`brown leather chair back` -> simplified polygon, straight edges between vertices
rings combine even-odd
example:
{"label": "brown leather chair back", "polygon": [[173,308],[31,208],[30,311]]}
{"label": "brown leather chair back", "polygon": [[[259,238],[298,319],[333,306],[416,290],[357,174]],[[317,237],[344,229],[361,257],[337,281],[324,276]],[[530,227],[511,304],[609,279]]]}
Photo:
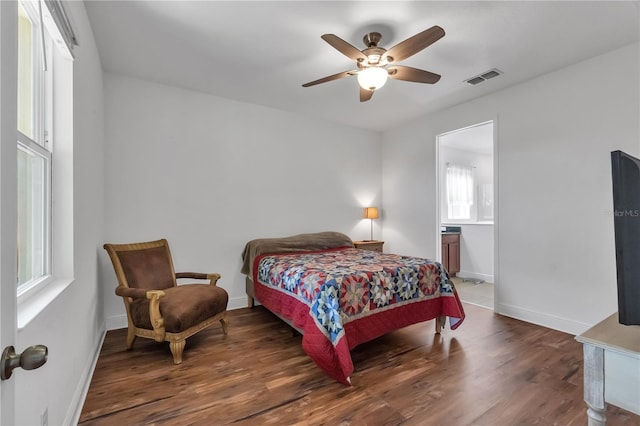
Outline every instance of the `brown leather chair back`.
{"label": "brown leather chair back", "polygon": [[151,242],[136,244],[110,244],[106,247],[116,270],[122,273],[116,273],[119,281],[119,285],[131,288],[137,288],[147,290],[163,290],[177,285],[170,251],[167,240],[163,239]]}

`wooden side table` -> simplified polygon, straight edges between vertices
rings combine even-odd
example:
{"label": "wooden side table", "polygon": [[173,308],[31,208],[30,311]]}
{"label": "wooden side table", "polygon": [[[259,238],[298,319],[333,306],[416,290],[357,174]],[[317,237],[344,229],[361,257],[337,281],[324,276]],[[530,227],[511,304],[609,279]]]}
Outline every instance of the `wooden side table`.
{"label": "wooden side table", "polygon": [[384,241],[372,240],[365,240],[361,241],[355,241],[353,242],[355,247],[359,249],[369,250],[372,251],[381,252],[383,251],[383,247]]}
{"label": "wooden side table", "polygon": [[583,343],[584,361],[584,399],[588,407],[587,412],[589,426],[601,426],[606,424],[605,411],[607,402],[636,414],[640,414],[640,326],[626,326],[618,323],[618,313],[615,313],[582,334],[576,337],[577,341]]}

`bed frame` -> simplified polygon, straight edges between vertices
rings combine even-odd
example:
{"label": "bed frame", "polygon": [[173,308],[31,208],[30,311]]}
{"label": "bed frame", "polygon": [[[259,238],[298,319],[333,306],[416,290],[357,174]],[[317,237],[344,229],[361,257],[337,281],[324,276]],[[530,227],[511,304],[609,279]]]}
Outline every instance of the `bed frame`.
{"label": "bed frame", "polygon": [[[255,307],[256,302],[261,303],[255,296],[253,284],[253,280],[247,276],[246,279],[246,291],[248,299],[248,307],[252,309]],[[289,320],[276,313],[269,311],[270,312],[293,329],[296,332],[300,334],[304,334],[304,330],[297,327]]]}

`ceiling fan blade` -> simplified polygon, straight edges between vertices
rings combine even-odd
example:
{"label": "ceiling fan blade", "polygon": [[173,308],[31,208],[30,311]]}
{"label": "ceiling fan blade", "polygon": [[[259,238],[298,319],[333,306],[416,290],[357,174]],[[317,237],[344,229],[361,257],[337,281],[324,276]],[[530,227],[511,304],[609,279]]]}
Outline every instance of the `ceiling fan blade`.
{"label": "ceiling fan blade", "polygon": [[348,71],[342,72],[332,75],[316,80],[303,84],[302,87],[308,87],[319,84],[339,79],[353,75],[357,73],[357,70],[350,70],[352,71]]}
{"label": "ceiling fan blade", "polygon": [[444,36],[445,32],[440,26],[434,26],[409,38],[388,49],[384,56],[389,62],[398,62],[403,60],[426,48]]}
{"label": "ceiling fan blade", "polygon": [[371,99],[374,93],[374,91],[368,90],[361,87],[360,88],[360,102],[365,102]]}
{"label": "ceiling fan blade", "polygon": [[352,45],[337,36],[333,34],[325,34],[320,37],[333,47],[351,59],[359,62],[364,61],[368,59],[362,52]]}
{"label": "ceiling fan blade", "polygon": [[405,66],[398,65],[387,68],[389,77],[393,79],[421,83],[433,84],[439,81],[441,77],[440,75],[423,70]]}

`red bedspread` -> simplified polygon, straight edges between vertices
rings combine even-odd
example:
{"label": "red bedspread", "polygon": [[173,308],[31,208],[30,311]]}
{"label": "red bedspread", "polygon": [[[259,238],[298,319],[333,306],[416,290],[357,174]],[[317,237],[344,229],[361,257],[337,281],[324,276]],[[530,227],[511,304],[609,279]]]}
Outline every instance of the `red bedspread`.
{"label": "red bedspread", "polygon": [[465,317],[462,305],[446,271],[440,263],[424,259],[349,248],[339,248],[313,252],[262,255],[256,258],[253,267],[254,296],[268,309],[292,322],[295,327],[303,331],[303,348],[319,367],[341,383],[350,384],[350,375],[354,369],[349,351],[359,344],[373,339],[393,330],[441,316],[449,316],[452,330],[457,328]]}

